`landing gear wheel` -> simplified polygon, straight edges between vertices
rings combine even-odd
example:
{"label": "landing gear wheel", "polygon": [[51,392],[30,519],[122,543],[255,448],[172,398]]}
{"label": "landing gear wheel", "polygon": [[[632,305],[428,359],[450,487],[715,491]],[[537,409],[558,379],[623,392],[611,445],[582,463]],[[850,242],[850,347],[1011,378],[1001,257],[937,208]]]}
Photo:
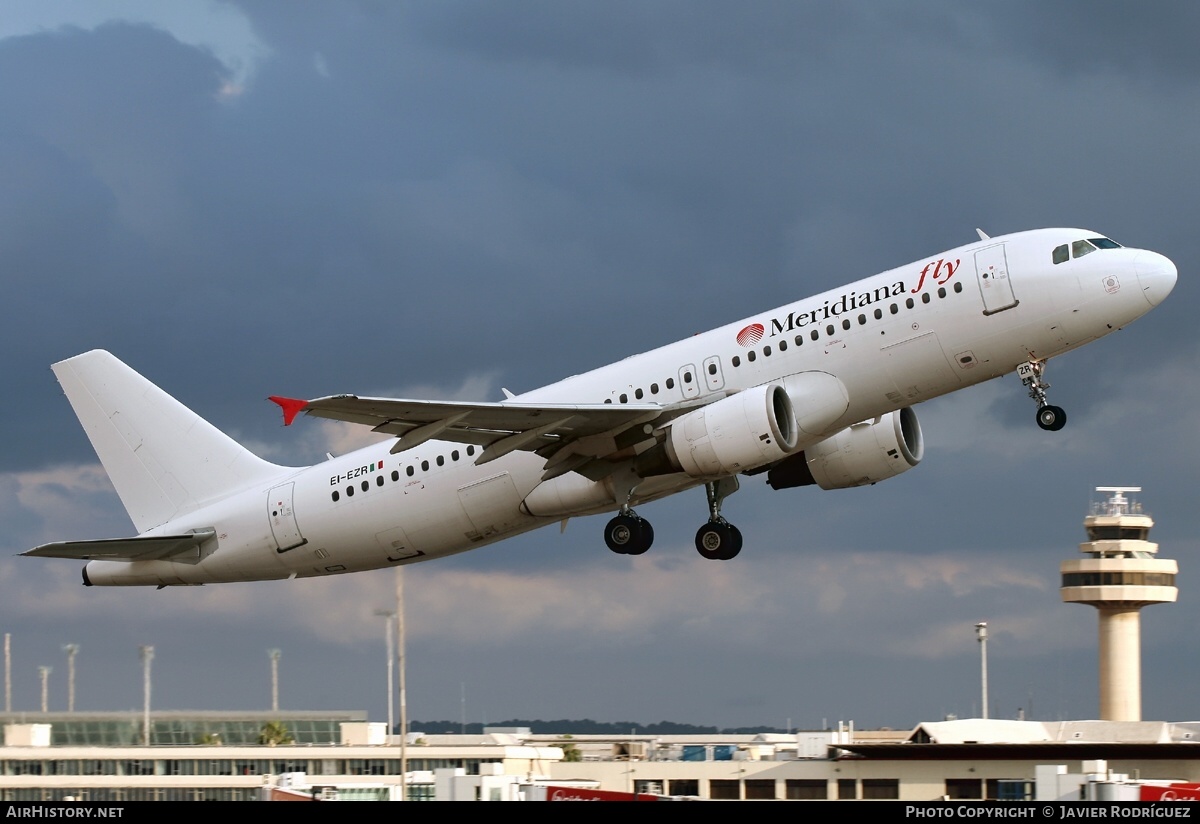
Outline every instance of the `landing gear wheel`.
{"label": "landing gear wheel", "polygon": [[1038,409],[1036,418],[1038,426],[1044,430],[1051,431],[1057,431],[1062,429],[1065,425],[1067,420],[1065,411],[1060,407],[1052,405],[1045,405]]}
{"label": "landing gear wheel", "polygon": [[635,515],[629,514],[619,514],[609,521],[604,530],[604,540],[609,549],[618,554],[637,555],[643,554],[650,548],[654,536],[653,529],[649,522]]}
{"label": "landing gear wheel", "polygon": [[636,540],[627,547],[624,554],[631,555],[641,555],[648,551],[653,542],[654,536],[653,528],[649,521],[643,519],[635,516],[638,526]]}
{"label": "landing gear wheel", "polygon": [[699,529],[696,535],[696,547],[700,555],[707,560],[729,560],[735,557],[740,551],[742,547],[742,536],[739,530],[735,527],[723,521],[709,521]]}
{"label": "landing gear wheel", "polygon": [[1038,404],[1036,419],[1039,428],[1050,431],[1060,431],[1066,424],[1066,413],[1062,408],[1048,403],[1047,394],[1050,384],[1042,379],[1047,362],[1032,360],[1018,365],[1017,373],[1023,384],[1027,387],[1029,396]]}

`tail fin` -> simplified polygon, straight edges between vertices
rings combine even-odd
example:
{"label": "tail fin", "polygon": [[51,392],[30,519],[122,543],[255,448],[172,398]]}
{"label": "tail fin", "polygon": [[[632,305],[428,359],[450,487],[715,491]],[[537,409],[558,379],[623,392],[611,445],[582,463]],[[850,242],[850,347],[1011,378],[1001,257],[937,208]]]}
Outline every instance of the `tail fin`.
{"label": "tail fin", "polygon": [[286,469],[258,458],[108,352],[96,349],[53,365],[54,372],[139,534],[257,481],[268,481]]}

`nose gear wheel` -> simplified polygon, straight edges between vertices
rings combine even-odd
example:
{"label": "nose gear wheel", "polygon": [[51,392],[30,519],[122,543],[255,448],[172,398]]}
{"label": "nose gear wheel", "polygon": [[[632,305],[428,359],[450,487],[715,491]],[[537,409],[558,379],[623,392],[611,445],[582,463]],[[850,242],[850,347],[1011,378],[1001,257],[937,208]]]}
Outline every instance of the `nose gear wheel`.
{"label": "nose gear wheel", "polygon": [[1038,404],[1036,419],[1038,425],[1041,429],[1049,431],[1059,431],[1065,426],[1067,418],[1065,411],[1060,407],[1048,404],[1047,394],[1050,384],[1041,378],[1045,370],[1046,362],[1031,360],[1017,366],[1017,373],[1023,384],[1027,387],[1029,396]]}

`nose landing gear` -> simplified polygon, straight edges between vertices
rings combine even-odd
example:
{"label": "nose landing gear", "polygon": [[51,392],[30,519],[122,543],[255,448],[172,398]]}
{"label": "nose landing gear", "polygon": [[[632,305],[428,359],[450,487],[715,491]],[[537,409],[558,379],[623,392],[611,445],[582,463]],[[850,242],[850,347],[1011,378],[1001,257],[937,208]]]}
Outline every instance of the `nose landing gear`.
{"label": "nose landing gear", "polygon": [[1039,427],[1044,430],[1051,431],[1059,431],[1065,426],[1067,418],[1065,411],[1060,407],[1048,404],[1046,390],[1050,389],[1050,384],[1042,379],[1045,368],[1045,361],[1027,361],[1017,366],[1017,373],[1023,383],[1028,389],[1028,394],[1038,405],[1036,420]]}

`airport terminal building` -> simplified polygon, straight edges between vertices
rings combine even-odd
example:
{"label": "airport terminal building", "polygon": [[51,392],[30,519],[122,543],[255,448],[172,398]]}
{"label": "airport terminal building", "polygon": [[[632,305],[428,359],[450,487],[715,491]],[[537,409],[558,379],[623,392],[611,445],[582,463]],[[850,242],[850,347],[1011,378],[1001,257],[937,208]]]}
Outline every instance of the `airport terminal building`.
{"label": "airport terminal building", "polygon": [[[25,713],[0,716],[6,738],[0,750],[0,801],[279,800],[536,800],[553,796],[546,788],[617,798],[700,800],[1076,800],[1102,790],[1135,798],[1141,786],[1200,784],[1200,723],[1043,722],[969,719],[921,724],[909,731],[839,729],[785,734],[683,736],[655,735],[605,736],[535,735],[525,728],[494,729],[475,735],[427,735],[413,730],[402,753],[398,737],[386,735],[385,724],[367,722],[366,713],[160,713],[152,715],[150,745],[143,745],[143,716],[135,713]],[[287,735],[269,741],[263,734],[283,729]]]}

